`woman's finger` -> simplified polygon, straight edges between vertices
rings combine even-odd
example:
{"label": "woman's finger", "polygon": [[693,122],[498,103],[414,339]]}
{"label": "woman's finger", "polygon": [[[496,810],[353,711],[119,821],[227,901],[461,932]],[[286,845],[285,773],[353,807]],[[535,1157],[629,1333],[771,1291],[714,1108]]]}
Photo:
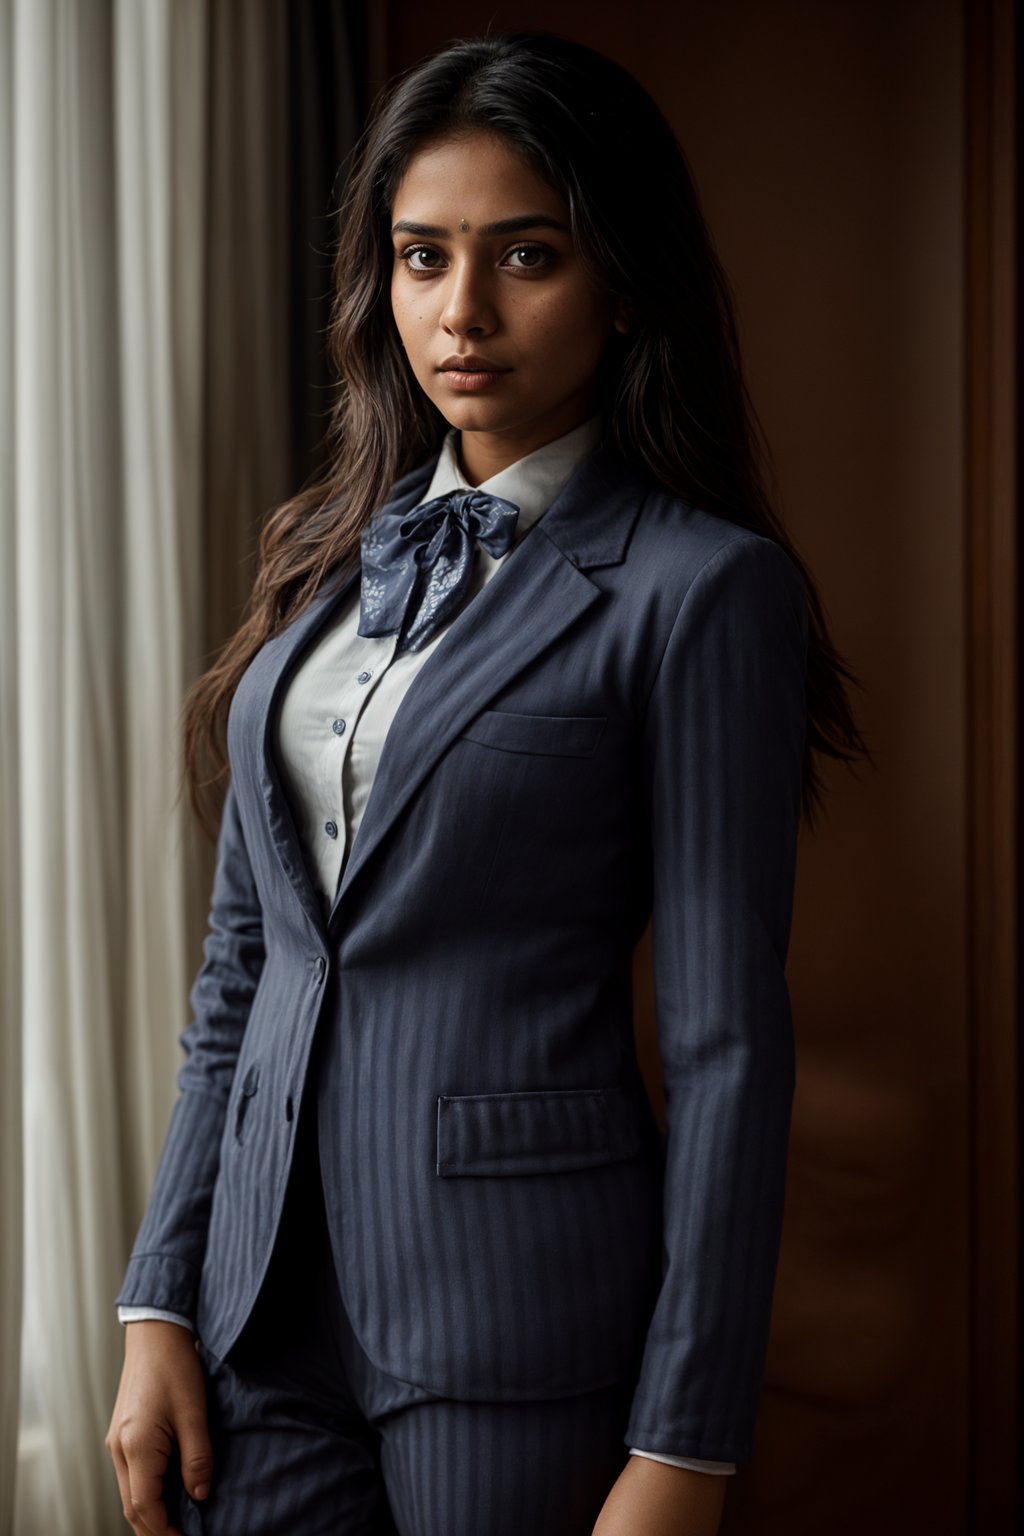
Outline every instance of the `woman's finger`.
{"label": "woman's finger", "polygon": [[163,1499],[163,1479],[168,1459],[167,1452],[156,1445],[149,1443],[123,1446],[128,1473],[128,1503],[125,1510],[126,1518],[140,1536],[182,1536],[169,1523]]}
{"label": "woman's finger", "polygon": [[117,1480],[123,1513],[126,1521],[132,1522],[134,1518],[134,1513],[131,1508],[131,1493],[127,1462],[118,1442],[108,1440],[107,1447],[112,1459]]}
{"label": "woman's finger", "polygon": [[192,1498],[201,1500],[208,1495],[213,1473],[213,1458],[206,1413],[205,1396],[191,1401],[186,1409],[180,1413],[174,1426],[180,1450],[181,1472],[182,1482]]}

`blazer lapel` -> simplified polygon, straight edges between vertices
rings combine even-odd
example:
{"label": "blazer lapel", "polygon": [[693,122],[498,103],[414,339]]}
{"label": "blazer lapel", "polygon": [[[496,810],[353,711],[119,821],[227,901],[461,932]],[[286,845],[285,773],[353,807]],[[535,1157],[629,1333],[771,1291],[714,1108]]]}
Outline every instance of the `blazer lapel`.
{"label": "blazer lapel", "polygon": [[[558,497],[486,585],[455,618],[406,691],[386,737],[370,795],[330,911],[330,923],[349,898],[356,879],[445,750],[490,700],[603,596],[586,570],[620,562],[649,484],[601,444],[578,467]],[[284,685],[319,630],[345,601],[359,575],[358,567],[339,584],[319,594],[291,625],[265,647],[258,660],[258,767],[270,834],[284,870],[308,919],[323,934],[324,919],[274,757],[272,724]],[[436,456],[399,481],[388,507],[407,511],[418,503],[436,466]]]}
{"label": "blazer lapel", "polygon": [[359,875],[447,748],[496,694],[602,597],[602,590],[586,573],[586,569],[621,562],[647,486],[627,466],[600,445],[581,463],[556,500],[480,592],[453,618],[442,640],[424,662],[405,692],[385,740],[372,789],[331,909],[331,922],[347,900]]}

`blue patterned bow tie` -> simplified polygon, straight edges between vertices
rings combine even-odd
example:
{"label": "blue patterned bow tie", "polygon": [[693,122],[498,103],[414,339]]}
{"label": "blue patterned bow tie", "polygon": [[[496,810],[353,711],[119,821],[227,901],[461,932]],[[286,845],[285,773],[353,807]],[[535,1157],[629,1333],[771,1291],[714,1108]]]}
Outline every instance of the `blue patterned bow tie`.
{"label": "blue patterned bow tie", "polygon": [[428,501],[405,514],[375,515],[361,538],[361,586],[359,636],[369,637],[399,634],[397,649],[419,651],[468,598],[477,540],[495,558],[505,554],[512,545],[520,507],[502,498],[474,490],[458,489]]}

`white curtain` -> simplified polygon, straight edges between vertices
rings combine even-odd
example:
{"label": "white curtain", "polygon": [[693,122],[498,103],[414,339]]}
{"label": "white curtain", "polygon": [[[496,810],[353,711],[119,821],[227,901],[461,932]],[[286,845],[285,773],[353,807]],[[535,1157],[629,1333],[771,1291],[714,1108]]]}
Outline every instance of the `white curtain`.
{"label": "white curtain", "polygon": [[18,811],[16,608],[17,576],[14,557],[14,410],[13,171],[13,115],[11,93],[13,84],[12,5],[6,0],[0,3],[0,1532],[7,1536],[12,1527],[20,1374],[20,1326],[22,1290],[21,1063],[20,906],[17,895],[17,872],[20,866]]}
{"label": "white curtain", "polygon": [[0,1282],[0,1531],[26,1536],[92,1536],[126,1529],[104,1439],[124,1347],[112,1302],[167,1125],[190,979],[185,897],[193,838],[183,803],[176,807],[180,702],[198,664],[202,406],[207,22],[202,0],[0,0],[0,906]]}

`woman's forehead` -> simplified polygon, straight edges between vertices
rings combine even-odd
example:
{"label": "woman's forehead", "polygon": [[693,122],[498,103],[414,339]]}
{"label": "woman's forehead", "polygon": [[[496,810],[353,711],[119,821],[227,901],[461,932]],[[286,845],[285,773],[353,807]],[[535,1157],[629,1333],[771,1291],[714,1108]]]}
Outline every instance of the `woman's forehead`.
{"label": "woman's forehead", "polygon": [[[446,224],[456,229],[461,223],[486,224],[536,213],[560,219],[568,229],[566,200],[500,136],[482,133],[471,136],[462,135],[432,143],[412,154],[396,190],[392,208],[393,218]],[[444,209],[445,218],[432,217]]]}

